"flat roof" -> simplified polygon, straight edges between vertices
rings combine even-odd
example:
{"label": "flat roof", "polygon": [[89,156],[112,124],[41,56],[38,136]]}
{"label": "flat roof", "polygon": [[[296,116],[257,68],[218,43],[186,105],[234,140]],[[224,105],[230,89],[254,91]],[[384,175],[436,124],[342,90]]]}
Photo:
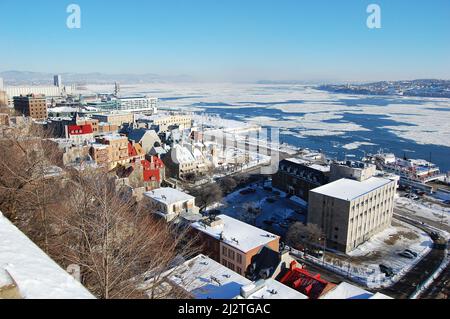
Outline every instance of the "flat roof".
{"label": "flat roof", "polygon": [[383,294],[379,293],[374,294],[361,288],[345,282],[342,282],[337,286],[333,289],[320,298],[323,299],[392,299],[392,298]]}
{"label": "flat roof", "polygon": [[247,252],[260,246],[263,246],[280,237],[264,230],[253,226],[233,218],[226,215],[220,215],[216,217],[221,219],[223,223],[221,225],[213,227],[207,225],[202,222],[193,223],[191,226],[219,240],[222,236],[222,242],[243,252]]}
{"label": "flat roof", "polygon": [[392,182],[392,180],[384,178],[378,177],[373,177],[361,182],[354,180],[344,178],[317,188],[310,191],[312,192],[348,201],[353,200],[366,194],[374,190]]}
{"label": "flat roof", "polygon": [[195,199],[194,197],[188,194],[173,188],[169,188],[168,187],[164,188],[160,188],[152,191],[146,192],[143,195],[164,204],[168,205],[179,202],[184,201]]}
{"label": "flat roof", "polygon": [[318,163],[313,161],[300,158],[289,158],[284,160],[292,163],[299,164],[304,166],[309,167],[316,170],[324,172],[329,172],[330,170],[330,166],[328,165],[324,165],[318,164]]}
{"label": "flat roof", "polygon": [[168,280],[182,288],[193,295],[197,299],[232,299],[240,295],[240,290],[242,286],[251,284],[251,281],[208,257],[204,255],[198,255],[177,268],[168,276]]}
{"label": "flat roof", "polygon": [[24,299],[94,299],[94,296],[83,286],[57,264],[24,234],[5,217],[0,213],[0,287],[6,284],[10,284],[12,280],[16,283],[21,295]]}
{"label": "flat roof", "polygon": [[[247,299],[256,299],[260,300],[271,299],[309,299],[307,296],[279,282],[275,280],[270,278],[271,279],[264,280],[264,285],[246,298]],[[253,283],[243,288],[248,289],[256,288],[257,283]]]}

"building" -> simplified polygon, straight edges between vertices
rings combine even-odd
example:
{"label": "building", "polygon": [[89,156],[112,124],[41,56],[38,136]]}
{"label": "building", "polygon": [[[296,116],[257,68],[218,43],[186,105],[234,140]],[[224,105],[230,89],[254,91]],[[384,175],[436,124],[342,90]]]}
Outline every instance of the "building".
{"label": "building", "polygon": [[274,187],[283,191],[288,194],[296,196],[306,201],[309,199],[309,191],[313,189],[326,184],[329,180],[330,167],[328,165],[299,158],[291,158],[280,161],[279,170],[272,178],[272,183]]}
{"label": "building", "polygon": [[128,135],[129,140],[140,144],[146,154],[150,152],[152,148],[156,146],[157,145],[161,145],[161,141],[157,134],[154,130],[140,129],[136,129],[131,131]]}
{"label": "building", "polygon": [[157,111],[157,106],[158,98],[149,98],[145,96],[118,96],[117,99],[117,109],[124,111],[150,111],[154,115]]}
{"label": "building", "polygon": [[335,162],[330,165],[330,181],[332,182],[344,178],[352,179],[360,182],[368,179],[375,175],[376,171],[376,166],[368,163],[355,161],[348,161],[344,162]]}
{"label": "building", "polygon": [[4,106],[8,106],[9,102],[8,97],[6,93],[6,91],[0,90],[0,107]]}
{"label": "building", "polygon": [[[164,284],[159,286],[166,288],[159,290],[158,298],[172,298],[171,293],[174,288],[180,289],[185,292],[186,297],[196,299],[219,299],[223,300],[238,299],[255,299],[259,300],[264,299],[307,299],[307,297],[296,291],[272,279],[253,282],[240,275],[210,258],[204,255],[199,255],[164,273],[161,277],[164,278]],[[146,282],[144,289],[151,289],[152,278]]]}
{"label": "building", "polygon": [[48,115],[47,114],[47,110],[46,97],[43,95],[38,95],[30,94],[26,96],[18,96],[14,97],[14,109],[24,115],[31,118],[36,119],[47,119]]}
{"label": "building", "polygon": [[279,251],[279,237],[268,232],[225,215],[221,215],[206,219],[192,224],[191,227],[200,234],[200,239],[205,248],[205,253],[218,262],[241,275],[246,275],[248,267],[251,265],[253,257],[259,253],[263,247],[267,247],[277,252]]}
{"label": "building", "polygon": [[11,125],[10,124],[10,118],[8,114],[0,113],[0,125],[7,126]]}
{"label": "building", "polygon": [[359,181],[348,179],[341,179],[310,191],[308,211],[308,223],[315,224],[321,228],[325,235],[327,248],[338,250],[347,253],[351,251],[374,235],[390,226],[393,213],[394,201],[396,190],[396,180],[378,177],[372,177],[363,181]]}
{"label": "building", "polygon": [[170,154],[163,157],[163,160],[166,166],[168,167],[170,176],[178,178],[183,179],[189,178],[190,174],[194,176],[198,174],[202,174],[208,171],[209,167],[200,149],[196,148],[191,145],[183,145],[177,144],[172,147]]}
{"label": "building", "polygon": [[375,293],[370,292],[348,283],[342,282],[324,295],[319,298],[322,299],[336,299],[340,300],[349,299],[355,300],[356,299],[394,299],[379,292]]}
{"label": "building", "polygon": [[8,105],[13,106],[13,102],[14,97],[20,96],[24,96],[32,94],[39,95],[44,95],[48,97],[60,97],[67,94],[73,94],[75,91],[75,86],[70,86],[66,87],[66,86],[59,87],[55,86],[27,86],[23,87],[15,86],[8,86],[4,88],[8,97]]}
{"label": "building", "polygon": [[61,75],[54,75],[54,79],[53,77],[54,82],[54,86],[58,87],[59,88],[63,87],[62,86],[62,80]]}
{"label": "building", "polygon": [[0,78],[0,91],[3,91],[4,89],[4,82],[3,78]]}
{"label": "building", "polygon": [[92,117],[93,119],[97,119],[98,121],[103,123],[107,123],[120,127],[124,124],[127,123],[133,123],[134,121],[134,115],[130,113],[121,113],[113,112],[115,113],[101,114],[93,114]]}
{"label": "building", "polygon": [[73,142],[74,144],[78,145],[93,141],[94,139],[94,135],[93,131],[92,126],[91,124],[85,124],[83,125],[67,125],[66,128],[66,138]]}
{"label": "building", "polygon": [[63,269],[5,217],[0,213],[0,299],[94,299],[94,296],[71,275]]}
{"label": "building", "polygon": [[175,128],[182,130],[191,128],[193,120],[191,115],[185,114],[164,113],[150,116],[145,116],[141,117],[136,121],[139,126],[144,127],[148,129],[153,129],[159,133],[163,133],[168,132]]}
{"label": "building", "polygon": [[144,193],[145,200],[148,208],[153,212],[160,216],[169,222],[181,217],[189,215],[199,215],[199,208],[195,204],[195,197],[173,188],[161,188],[148,192]]}
{"label": "building", "polygon": [[130,159],[128,153],[128,139],[124,136],[116,134],[109,134],[97,138],[96,143],[92,145],[91,151],[91,155],[98,165],[103,165],[107,164],[108,168],[111,169],[115,168],[118,164],[123,165],[128,164]]}
{"label": "building", "polygon": [[318,299],[325,294],[335,287],[336,285],[325,280],[321,278],[320,274],[314,275],[310,273],[303,267],[299,267],[296,261],[292,261],[288,270],[284,273],[280,279],[280,282],[294,289],[307,296],[311,299]]}

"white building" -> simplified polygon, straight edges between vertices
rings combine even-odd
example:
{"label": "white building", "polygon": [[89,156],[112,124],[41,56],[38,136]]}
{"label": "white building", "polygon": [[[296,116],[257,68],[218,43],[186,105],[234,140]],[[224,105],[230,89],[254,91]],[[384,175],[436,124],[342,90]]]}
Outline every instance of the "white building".
{"label": "white building", "polygon": [[157,106],[158,98],[149,98],[145,96],[121,96],[116,98],[118,110],[133,111],[149,111],[153,114],[157,113]]}
{"label": "white building", "polygon": [[370,292],[350,284],[345,282],[342,282],[334,288],[321,297],[319,299],[341,299],[339,300],[348,299],[394,299],[390,297],[381,293],[372,293]]}
{"label": "white building", "polygon": [[393,213],[394,201],[397,185],[395,179],[390,179],[378,177],[372,177],[363,181],[358,181],[350,179],[341,179],[309,191],[308,223],[315,224],[323,231],[326,236],[326,244],[328,248],[342,251],[348,253],[380,231],[390,227]]}
{"label": "white building", "polygon": [[187,216],[188,219],[193,217],[189,215],[199,215],[199,208],[195,204],[195,197],[173,188],[160,188],[144,193],[144,199],[148,208],[169,222],[174,220],[179,217]]}
{"label": "white building", "polygon": [[[161,291],[163,297],[169,297],[171,288],[176,287],[183,289],[189,295],[195,299],[307,299],[306,296],[276,281],[271,279],[254,283],[248,279],[238,274],[208,257],[204,255],[199,255],[179,266],[169,271],[165,274],[167,283],[165,291]],[[148,283],[151,287],[151,278]]]}

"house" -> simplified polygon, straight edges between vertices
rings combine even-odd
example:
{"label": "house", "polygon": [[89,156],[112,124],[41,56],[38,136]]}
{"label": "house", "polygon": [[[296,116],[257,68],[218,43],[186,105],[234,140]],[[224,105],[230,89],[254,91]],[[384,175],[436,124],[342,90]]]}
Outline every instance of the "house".
{"label": "house", "polygon": [[160,188],[144,193],[144,199],[149,209],[169,222],[185,215],[189,215],[193,214],[201,216],[199,213],[199,208],[195,204],[195,197],[173,188]]}
{"label": "house", "polygon": [[150,152],[152,148],[156,145],[160,145],[161,141],[159,137],[155,131],[154,130],[150,130],[144,129],[140,128],[142,129],[135,129],[131,131],[128,135],[128,139],[133,142],[135,143],[139,143],[142,147],[144,151],[146,154]]}
{"label": "house", "polygon": [[93,129],[91,124],[87,124],[85,125],[67,125],[66,128],[66,138],[72,141],[74,144],[79,145],[84,144],[90,142],[94,140],[94,134]]}
{"label": "house", "polygon": [[241,275],[246,275],[248,269],[252,262],[252,258],[260,252],[263,247],[267,247],[277,252],[279,251],[279,237],[266,231],[240,221],[226,215],[220,215],[216,217],[211,217],[207,219],[193,223],[191,227],[200,234],[200,240],[204,245],[205,249],[204,253],[220,263]]}

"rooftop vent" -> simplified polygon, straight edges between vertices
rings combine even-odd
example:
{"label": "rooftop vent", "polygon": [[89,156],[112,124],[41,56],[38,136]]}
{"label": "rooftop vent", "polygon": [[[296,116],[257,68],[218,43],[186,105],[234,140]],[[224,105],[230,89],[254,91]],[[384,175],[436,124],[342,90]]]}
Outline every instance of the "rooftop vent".
{"label": "rooftop vent", "polygon": [[265,286],[265,280],[259,280],[254,283],[244,286],[241,287],[241,296],[246,299],[256,292],[264,288]]}

